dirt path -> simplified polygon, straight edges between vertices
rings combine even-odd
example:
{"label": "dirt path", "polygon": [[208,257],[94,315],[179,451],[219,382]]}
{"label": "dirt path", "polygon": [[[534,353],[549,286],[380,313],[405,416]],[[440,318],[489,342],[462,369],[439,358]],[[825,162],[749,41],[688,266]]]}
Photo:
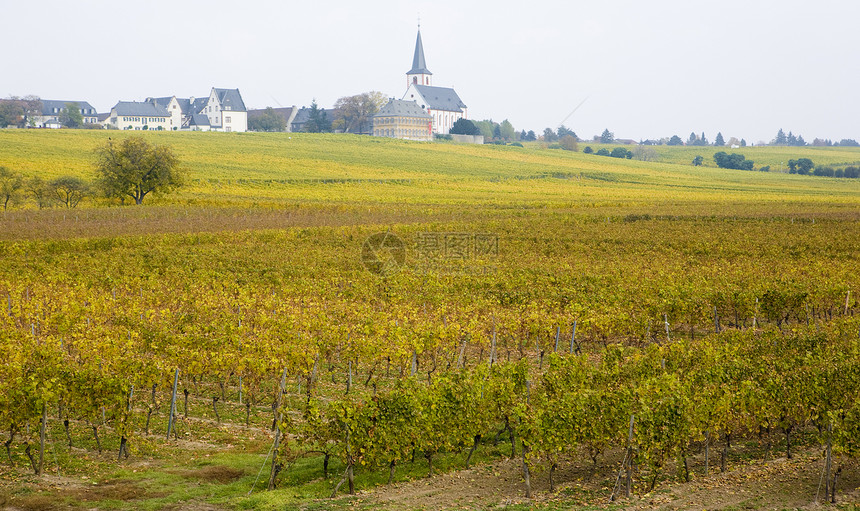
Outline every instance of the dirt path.
{"label": "dirt path", "polygon": [[[584,460],[557,472],[557,490],[550,494],[547,472],[532,475],[534,499],[526,499],[520,460],[505,460],[490,465],[381,488],[357,497],[355,504],[390,510],[423,509],[482,509],[504,507],[515,504],[564,509],[577,506],[608,507],[637,510],[736,509],[813,509],[823,462],[815,451],[801,452],[792,459],[778,458],[765,463],[759,460],[746,464],[735,464],[726,473],[712,472],[709,477],[694,477],[690,484],[663,480],[651,494],[640,493],[629,500],[622,499],[614,504],[609,503],[618,464],[609,462],[598,467],[595,473]],[[855,461],[847,461],[837,486],[837,502],[860,504],[860,465]],[[824,505],[823,486],[818,500]]]}

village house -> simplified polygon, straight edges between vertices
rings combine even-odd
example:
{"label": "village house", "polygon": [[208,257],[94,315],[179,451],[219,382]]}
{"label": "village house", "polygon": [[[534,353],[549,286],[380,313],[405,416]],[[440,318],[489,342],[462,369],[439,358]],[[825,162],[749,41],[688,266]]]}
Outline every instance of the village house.
{"label": "village house", "polygon": [[42,99],[41,102],[42,107],[40,116],[33,116],[30,121],[32,126],[40,128],[58,128],[62,127],[62,117],[68,106],[69,105],[75,105],[80,111],[83,124],[94,124],[98,123],[98,115],[95,108],[86,101],[76,101],[46,100]]}
{"label": "village house", "polygon": [[167,130],[171,129],[171,116],[165,108],[151,102],[126,102],[120,101],[112,109],[108,122],[112,128],[123,130]]}

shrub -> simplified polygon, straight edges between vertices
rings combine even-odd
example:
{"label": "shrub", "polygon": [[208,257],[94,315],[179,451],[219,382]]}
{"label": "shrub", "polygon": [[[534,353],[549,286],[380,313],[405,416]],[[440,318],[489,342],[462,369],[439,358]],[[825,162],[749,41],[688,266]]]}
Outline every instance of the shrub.
{"label": "shrub", "polygon": [[610,151],[605,148],[600,148],[596,153],[597,155],[602,156],[610,156]]}
{"label": "shrub", "polygon": [[594,152],[592,148],[590,146],[586,146],[584,149],[583,153],[586,154],[591,154]]}
{"label": "shrub", "polygon": [[753,170],[754,162],[751,160],[746,160],[743,155],[734,153],[730,155],[722,151],[721,151],[714,154],[714,159],[718,167],[728,169],[749,170]]}
{"label": "shrub", "polygon": [[847,178],[856,178],[860,177],[860,169],[857,167],[851,166],[844,168],[844,177]]}
{"label": "shrub", "polygon": [[698,155],[693,159],[692,164],[694,166],[701,166],[703,163],[703,157],[700,155]]}
{"label": "shrub", "polygon": [[770,171],[770,167],[771,166],[767,165],[760,168],[759,171],[764,172],[768,172]]}
{"label": "shrub", "polygon": [[569,151],[578,151],[578,144],[575,136],[569,135],[563,135],[559,140],[559,144],[562,149]]}
{"label": "shrub", "polygon": [[511,146],[520,147],[524,147],[522,143],[518,142],[514,142],[510,144]]}
{"label": "shrub", "polygon": [[818,176],[830,177],[834,177],[835,172],[832,167],[824,166],[814,168],[813,175]]}

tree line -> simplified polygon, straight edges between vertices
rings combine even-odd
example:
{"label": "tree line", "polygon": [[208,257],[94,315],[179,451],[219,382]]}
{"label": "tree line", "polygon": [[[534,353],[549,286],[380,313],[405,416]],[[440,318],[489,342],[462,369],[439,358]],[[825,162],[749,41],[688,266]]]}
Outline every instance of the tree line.
{"label": "tree line", "polygon": [[77,176],[66,175],[47,180],[37,175],[27,177],[20,172],[0,165],[0,201],[4,210],[30,202],[40,209],[58,206],[71,209],[76,207],[86,198],[103,197],[117,199],[123,204],[128,200],[140,205],[148,194],[166,194],[182,186],[185,176],[180,168],[178,160],[168,146],[153,145],[140,137],[130,137],[116,143],[111,140],[96,150],[95,159],[96,180],[92,184]]}

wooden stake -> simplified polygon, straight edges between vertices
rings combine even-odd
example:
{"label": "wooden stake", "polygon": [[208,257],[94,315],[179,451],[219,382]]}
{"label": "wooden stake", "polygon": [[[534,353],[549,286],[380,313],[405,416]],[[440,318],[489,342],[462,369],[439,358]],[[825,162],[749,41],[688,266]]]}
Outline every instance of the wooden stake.
{"label": "wooden stake", "polygon": [[178,382],[179,369],[177,368],[175,371],[175,375],[174,382],[172,390],[172,395],[169,418],[167,434],[167,440],[169,440],[171,431],[172,431],[174,424],[175,409],[176,401],[176,397]]}

